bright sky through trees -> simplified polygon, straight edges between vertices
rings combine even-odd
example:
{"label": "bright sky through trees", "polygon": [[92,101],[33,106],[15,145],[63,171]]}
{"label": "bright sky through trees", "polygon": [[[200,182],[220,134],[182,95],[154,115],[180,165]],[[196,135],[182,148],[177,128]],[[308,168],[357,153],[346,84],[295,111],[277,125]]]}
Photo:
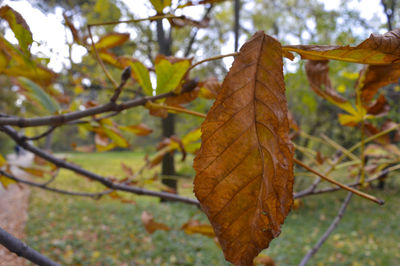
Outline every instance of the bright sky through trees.
{"label": "bright sky through trees", "polygon": [[[58,73],[66,66],[70,63],[67,58],[68,54],[68,46],[65,44],[66,40],[72,41],[72,36],[68,29],[62,24],[63,18],[61,8],[56,8],[54,13],[44,14],[40,10],[33,8],[29,1],[17,1],[5,0],[0,5],[8,5],[20,13],[26,20],[33,34],[33,39],[37,42],[32,45],[32,54],[42,53],[45,57],[50,57],[50,62],[49,67]],[[362,17],[369,20],[374,20],[378,19],[384,24],[385,18],[383,15],[382,8],[380,4],[380,0],[351,0],[348,4],[351,9],[358,9]],[[82,56],[86,53],[86,49],[74,44],[73,47],[72,60],[78,64],[81,60]],[[135,9],[132,8],[130,11],[136,14],[147,14],[147,8],[144,0],[137,0],[144,4],[135,4]],[[328,10],[339,9],[340,0],[320,0]],[[221,53],[230,53],[233,49],[233,38],[231,38],[225,46],[221,48]],[[6,31],[5,37],[12,42],[17,43],[11,30]],[[128,7],[132,5],[132,1],[128,0],[123,0]],[[232,62],[232,58],[228,58],[223,61],[228,65]],[[199,12],[189,12],[191,16]],[[293,40],[293,44],[296,44],[296,40]],[[244,38],[241,42],[245,42]]]}

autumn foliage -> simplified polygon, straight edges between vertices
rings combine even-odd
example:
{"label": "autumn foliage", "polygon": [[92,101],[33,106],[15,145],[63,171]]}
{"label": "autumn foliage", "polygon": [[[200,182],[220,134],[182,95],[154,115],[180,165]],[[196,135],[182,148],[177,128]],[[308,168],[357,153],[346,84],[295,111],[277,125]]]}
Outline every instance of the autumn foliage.
{"label": "autumn foliage", "polygon": [[194,166],[197,173],[194,183],[195,194],[213,226],[227,260],[238,265],[251,265],[254,257],[262,250],[268,246],[270,241],[280,233],[280,227],[289,211],[293,201],[293,148],[288,138],[289,126],[287,116],[287,107],[282,69],[282,59],[281,46],[277,40],[259,31],[242,47],[222,85],[222,89],[202,125],[202,146],[195,159]]}
{"label": "autumn foliage", "polygon": [[[282,46],[279,41],[261,31],[253,35],[235,55],[233,64],[221,85],[214,77],[199,81],[190,76],[190,71],[200,63],[192,63],[193,59],[159,55],[154,59],[154,67],[149,67],[133,57],[118,56],[112,52],[112,48],[121,46],[129,40],[129,34],[111,32],[100,37],[97,42],[83,36],[73,25],[69,18],[65,16],[66,24],[72,32],[75,43],[85,47],[102,66],[105,74],[112,85],[110,103],[87,101],[80,107],[74,106],[73,100],[54,89],[53,82],[57,77],[55,73],[33,59],[29,49],[32,42],[32,36],[28,26],[20,14],[6,6],[0,9],[0,17],[7,22],[18,40],[20,46],[16,47],[0,35],[0,73],[10,77],[20,93],[47,112],[47,116],[32,118],[0,116],[0,129],[18,144],[42,159],[41,167],[22,169],[34,176],[55,176],[58,169],[65,168],[105,185],[106,190],[90,197],[99,197],[106,195],[121,199],[117,191],[153,196],[200,206],[209,219],[212,227],[195,220],[190,220],[179,228],[188,234],[202,234],[209,237],[216,237],[226,259],[236,265],[252,265],[255,257],[264,249],[268,247],[272,239],[278,237],[285,219],[291,209],[296,195],[293,191],[294,179],[294,162],[310,171],[308,166],[294,158],[295,145],[290,140],[302,131],[288,111],[285,87],[283,72],[283,56],[293,60],[293,51],[307,61],[305,68],[310,87],[316,94],[342,110],[338,118],[341,125],[362,129],[363,135],[361,143],[352,150],[348,150],[337,144],[325,140],[354,161],[359,172],[357,182],[353,187],[364,183],[366,174],[379,174],[382,169],[390,164],[381,165],[376,152],[386,150],[385,158],[400,157],[400,152],[386,134],[400,127],[394,121],[388,121],[379,129],[370,122],[387,114],[389,106],[384,94],[377,94],[381,87],[398,81],[400,74],[400,29],[381,35],[374,35],[355,47],[326,45],[292,45]],[[157,151],[152,157],[146,157],[143,168],[137,173],[127,166],[121,165],[127,176],[124,180],[103,177],[80,168],[40,150],[28,142],[28,137],[18,135],[13,127],[32,127],[48,125],[50,132],[60,126],[77,121],[79,129],[93,134],[94,144],[90,146],[74,146],[74,150],[103,152],[115,148],[131,148],[122,132],[144,136],[151,134],[153,130],[144,123],[123,125],[114,121],[111,117],[127,109],[139,106],[147,108],[151,116],[166,117],[170,113],[182,113],[204,118],[200,128],[195,128],[181,138],[174,136],[164,139],[157,145]],[[195,155],[193,167],[196,172],[194,183],[194,193],[197,199],[181,197],[159,184],[160,191],[154,191],[144,188],[144,183],[137,180],[143,169],[150,169],[160,164],[163,157],[177,151],[182,152],[182,161],[190,153]],[[349,99],[337,92],[329,77],[329,60],[337,60],[365,65],[355,85],[354,99]],[[184,105],[199,98],[215,100],[206,115],[186,109]],[[150,212],[143,212],[141,219],[149,234],[157,230],[170,231],[170,227],[156,221]],[[206,25],[205,21],[200,22],[184,17],[168,18],[173,27],[202,27]],[[4,186],[8,181],[25,182],[13,176],[5,159],[0,156],[0,180]],[[126,100],[120,99],[124,87],[128,81],[136,86],[135,96]],[[107,71],[107,66],[124,70],[120,83],[114,80]],[[151,1],[160,16],[165,5],[157,1]],[[322,165],[326,159],[318,151],[315,161]],[[354,155],[352,151],[362,146],[361,159]],[[322,175],[311,168],[311,172],[322,178],[335,168],[331,168]],[[367,136],[377,143],[364,148]],[[156,87],[151,82],[151,71],[156,75]],[[368,169],[366,155],[374,158]],[[157,176],[145,179],[155,185]],[[315,186],[304,192],[311,194],[315,192]],[[331,161],[331,165],[337,164],[343,157]],[[46,135],[46,131],[43,136],[31,137],[34,141]],[[208,61],[223,58],[217,56]],[[290,130],[295,131],[295,135],[290,135]],[[50,169],[40,171],[44,166]]]}

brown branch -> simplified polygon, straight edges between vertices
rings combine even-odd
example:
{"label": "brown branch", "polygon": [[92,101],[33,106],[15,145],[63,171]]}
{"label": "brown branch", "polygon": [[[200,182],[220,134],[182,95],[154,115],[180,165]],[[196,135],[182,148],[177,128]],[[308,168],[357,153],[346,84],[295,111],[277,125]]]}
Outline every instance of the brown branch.
{"label": "brown branch", "polygon": [[28,137],[25,139],[33,141],[34,140],[38,140],[48,135],[52,132],[58,127],[56,126],[50,126],[48,130],[47,130],[41,134],[33,137]]}
{"label": "brown branch", "polygon": [[6,231],[0,227],[0,244],[7,248],[10,251],[38,265],[45,266],[59,266],[59,264],[55,262],[28,246],[23,242]]}
{"label": "brown branch", "polygon": [[121,77],[121,82],[115,90],[113,95],[110,100],[110,102],[114,102],[115,103],[120,95],[124,86],[129,79],[131,75],[131,68],[129,65],[128,67],[124,69],[122,74]]}
{"label": "brown branch", "polygon": [[321,178],[340,187],[340,188],[344,189],[364,198],[372,201],[378,203],[376,204],[383,205],[384,201],[373,196],[363,192],[355,189],[346,185],[342,184],[337,181],[330,178],[319,173],[295,158],[294,157],[294,162],[308,171],[315,174]]}
{"label": "brown branch", "polygon": [[[337,191],[341,189],[341,188],[336,186],[334,187],[330,187],[328,188],[311,191],[306,191],[306,190],[298,192],[299,193],[294,193],[294,198],[299,198],[311,195],[314,195]],[[389,173],[393,171],[398,170],[400,169],[400,165],[396,165],[385,169],[378,173],[374,176],[364,181],[366,182],[363,183],[370,183],[384,177]],[[358,181],[350,184],[345,185],[351,187],[356,187],[362,184]]]}
{"label": "brown branch", "polygon": [[349,192],[346,197],[341,206],[337,215],[332,222],[329,227],[314,246],[303,258],[299,265],[300,266],[305,266],[312,256],[317,253],[320,248],[324,243],[332,232],[335,230],[343,216],[345,212],[347,207],[349,204],[353,194],[352,192]]}
{"label": "brown branch", "polygon": [[19,136],[17,132],[13,128],[9,126],[1,126],[0,129],[2,131],[9,136],[18,144],[23,148],[52,163],[56,165],[57,167],[67,169],[84,176],[90,179],[98,182],[111,189],[133,193],[134,194],[151,196],[160,198],[172,201],[177,201],[199,206],[199,202],[195,199],[188,198],[184,197],[171,193],[148,190],[143,188],[135,187],[124,184],[117,184],[113,182],[109,179],[89,171],[66,161],[58,158],[48,153],[25,141],[23,136]]}
{"label": "brown branch", "polygon": [[80,111],[71,112],[66,114],[57,115],[40,117],[31,118],[13,117],[0,117],[0,126],[9,125],[21,127],[32,127],[50,125],[55,125],[53,126],[64,124],[71,121],[77,120],[82,118],[112,111],[116,112],[120,112],[123,110],[137,106],[144,105],[149,101],[154,101],[160,99],[176,95],[171,92],[167,93],[130,100],[119,104],[112,102],[111,101],[105,104]]}
{"label": "brown branch", "polygon": [[[297,198],[302,197],[306,195],[312,194],[315,190],[320,182],[321,182],[321,178],[319,177],[317,177],[310,187],[304,190],[294,194],[294,198]],[[334,166],[337,162],[342,154],[341,151],[337,151],[334,155],[333,159],[332,160],[332,164],[324,173],[324,175],[326,175],[332,170]]]}
{"label": "brown branch", "polygon": [[[184,54],[184,57],[188,57],[191,51],[196,38],[197,34],[199,30],[199,28],[195,28],[195,30],[190,39],[188,43],[187,49],[186,47]],[[212,3],[207,9],[201,20],[201,21],[206,19],[211,11],[212,11],[213,7],[214,7]]]}
{"label": "brown branch", "polygon": [[117,89],[118,85],[107,70],[102,60],[99,55],[96,47],[94,42],[91,30],[91,25],[87,25],[89,37],[91,41],[91,46],[95,54],[96,59],[99,63],[104,73],[111,83],[112,83],[115,89],[116,87]]}
{"label": "brown branch", "polygon": [[93,198],[98,199],[102,196],[110,193],[114,190],[107,190],[102,192],[96,193],[77,192],[73,191],[69,191],[56,188],[49,187],[47,186],[49,182],[42,184],[26,180],[21,179],[10,174],[2,170],[0,170],[0,175],[2,175],[6,177],[19,183],[22,183],[30,186],[39,188],[45,190],[58,193],[60,194],[64,194],[72,196],[90,197]]}

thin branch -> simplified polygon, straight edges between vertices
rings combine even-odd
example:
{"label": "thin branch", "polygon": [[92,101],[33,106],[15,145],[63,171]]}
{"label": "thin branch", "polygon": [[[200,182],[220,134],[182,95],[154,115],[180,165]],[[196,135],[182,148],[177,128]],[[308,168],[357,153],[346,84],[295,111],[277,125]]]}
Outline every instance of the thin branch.
{"label": "thin branch", "polygon": [[48,135],[52,132],[58,127],[56,126],[50,126],[48,130],[47,130],[41,134],[33,137],[27,137],[27,140],[32,140],[30,141],[38,140]]}
{"label": "thin branch", "polygon": [[20,240],[9,233],[0,227],[0,244],[7,248],[10,251],[38,265],[45,266],[59,266],[59,264],[53,261],[42,254],[33,249]]}
{"label": "thin branch", "polygon": [[175,19],[173,18],[180,19],[185,19],[185,16],[178,16],[168,14],[164,15],[158,15],[150,17],[139,19],[135,19],[118,21],[104,22],[87,24],[91,27],[95,26],[99,26],[114,25],[125,23],[136,23],[144,21],[153,21],[165,19]]}
{"label": "thin branch", "polygon": [[59,170],[61,169],[57,168],[55,173],[53,174],[52,175],[50,179],[45,182],[39,185],[41,185],[45,187],[52,183],[57,177],[59,173]]}
{"label": "thin branch", "polygon": [[[341,189],[340,187],[334,186],[336,187],[332,187],[311,191],[307,191],[305,190],[294,194],[294,198],[299,198],[311,195],[315,195],[320,194],[337,191]],[[400,169],[400,164],[385,169],[373,176],[373,177],[366,179],[364,183],[370,183],[384,177],[389,173],[393,171],[398,170]],[[350,184],[347,184],[347,186],[352,187],[356,187],[362,184],[358,181]]]}
{"label": "thin branch", "polygon": [[[314,181],[311,186],[304,190],[296,193],[294,195],[295,199],[297,194],[298,197],[300,197],[304,195],[308,195],[313,192],[314,192],[316,188],[321,181],[321,177],[317,177]],[[341,154],[340,150],[339,152],[338,150],[334,155],[332,161],[332,165],[323,173],[326,175],[330,172],[333,167],[333,165],[335,165]]]}
{"label": "thin branch", "polygon": [[[188,57],[191,51],[196,38],[197,34],[199,30],[198,28],[195,28],[195,30],[190,39],[187,48],[185,49],[184,56],[184,57]],[[207,18],[209,14],[212,10],[214,6],[211,4],[207,9],[201,20],[203,20]]]}
{"label": "thin branch", "polygon": [[384,201],[373,196],[348,186],[340,183],[335,180],[332,179],[319,173],[306,165],[300,161],[294,158],[294,162],[300,166],[311,172],[315,174],[321,178],[340,187],[341,188],[351,192],[366,199],[370,200],[379,204],[379,205],[383,205]]}
{"label": "thin branch", "polygon": [[122,91],[122,90],[126,83],[129,79],[131,75],[131,67],[129,66],[126,68],[125,68],[121,76],[121,81],[117,88],[115,90],[113,95],[110,100],[110,102],[114,102],[115,103],[119,97]]}
{"label": "thin branch", "polygon": [[22,183],[30,186],[39,188],[45,190],[58,193],[60,194],[64,194],[72,196],[90,197],[93,198],[98,199],[102,196],[110,193],[114,190],[107,190],[102,192],[96,193],[77,192],[64,190],[50,187],[47,186],[49,182],[47,182],[43,184],[33,182],[26,180],[21,179],[14,176],[2,170],[0,170],[0,175],[2,175],[6,177],[19,183]]}
{"label": "thin branch", "polygon": [[95,54],[96,59],[99,63],[104,73],[111,83],[113,84],[114,88],[117,88],[118,86],[117,82],[114,80],[106,68],[102,60],[99,55],[93,39],[93,36],[91,30],[91,25],[87,25],[89,36],[89,37],[91,41],[91,46]]}
{"label": "thin branch", "polygon": [[334,148],[340,151],[351,159],[355,161],[360,161],[360,159],[351,152],[339,144],[334,141],[324,134],[321,134],[321,138]]}
{"label": "thin branch", "polygon": [[115,112],[120,112],[123,110],[141,105],[145,105],[149,101],[154,101],[160,99],[165,98],[176,95],[171,92],[167,93],[135,99],[124,102],[120,104],[117,104],[111,101],[105,104],[80,111],[77,111],[59,115],[48,116],[31,118],[13,117],[0,117],[0,126],[5,125],[9,125],[21,127],[32,127],[50,125],[59,125],[86,117],[91,116],[102,113],[114,111]]}
{"label": "thin branch", "polygon": [[114,183],[109,179],[89,171],[66,161],[58,158],[48,153],[25,141],[23,137],[20,137],[16,131],[12,127],[8,126],[2,126],[0,129],[2,131],[12,138],[13,140],[23,148],[52,163],[56,165],[57,167],[67,169],[84,176],[90,179],[98,182],[111,189],[133,193],[134,194],[151,196],[160,198],[172,201],[177,201],[199,206],[199,202],[195,199],[188,198],[184,197],[171,193],[148,190],[143,188],[135,187],[124,184],[118,184]]}
{"label": "thin branch", "polygon": [[221,55],[216,56],[208,58],[207,58],[196,63],[189,67],[185,74],[189,72],[190,70],[203,63],[210,61],[218,60],[223,58],[231,56],[235,56],[239,55],[239,52],[234,52],[236,53],[232,53]]}
{"label": "thin branch", "polygon": [[320,248],[324,243],[332,232],[335,230],[343,216],[345,212],[347,207],[349,204],[353,194],[352,192],[349,192],[346,197],[341,206],[337,215],[332,222],[329,227],[314,246],[304,257],[300,263],[299,266],[305,266],[312,256],[317,253]]}

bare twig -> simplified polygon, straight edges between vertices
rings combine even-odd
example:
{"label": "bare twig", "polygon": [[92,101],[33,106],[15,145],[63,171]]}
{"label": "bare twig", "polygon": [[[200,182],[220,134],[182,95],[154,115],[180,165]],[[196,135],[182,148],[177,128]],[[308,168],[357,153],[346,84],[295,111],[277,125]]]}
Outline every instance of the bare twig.
{"label": "bare twig", "polygon": [[86,117],[102,113],[111,112],[120,112],[123,110],[141,105],[145,105],[149,101],[154,101],[160,99],[176,95],[171,92],[161,94],[154,96],[150,96],[131,100],[118,104],[111,101],[105,104],[90,108],[81,111],[77,111],[59,115],[48,116],[31,118],[13,117],[0,117],[0,126],[5,125],[9,125],[21,127],[32,127],[48,125],[59,125]]}
{"label": "bare twig", "polygon": [[91,46],[95,54],[96,59],[99,63],[104,73],[111,83],[113,84],[114,88],[117,88],[118,86],[117,82],[115,81],[107,70],[102,60],[99,55],[96,47],[94,42],[91,30],[91,25],[87,25],[89,36],[89,37],[91,41]]}
{"label": "bare twig", "polygon": [[50,187],[47,186],[48,182],[42,184],[26,180],[21,179],[1,170],[0,171],[0,175],[2,175],[6,177],[19,183],[22,183],[30,186],[39,188],[45,190],[62,194],[73,196],[89,197],[97,199],[104,195],[111,193],[111,192],[115,190],[108,190],[96,193],[77,192],[64,190]]}
{"label": "bare twig", "polygon": [[28,246],[23,242],[6,231],[0,227],[0,244],[7,248],[10,251],[38,265],[45,266],[59,266],[59,264],[55,262]]}
{"label": "bare twig", "polygon": [[165,15],[158,15],[150,17],[140,19],[136,19],[117,21],[106,22],[92,23],[87,25],[91,27],[96,26],[101,26],[114,25],[126,23],[136,23],[144,21],[154,21],[164,19],[175,19],[173,18],[179,19],[183,19],[186,17],[184,16],[178,16],[167,14]]}
{"label": "bare twig", "polygon": [[[334,186],[336,187],[331,187],[317,190],[309,191],[310,190],[305,190],[294,194],[294,198],[299,198],[304,197],[310,195],[314,195],[337,191],[341,189],[340,187]],[[398,170],[400,169],[400,164],[385,169],[378,173],[372,177],[365,180],[365,183],[370,183],[379,179],[385,176],[389,173],[393,171]],[[350,184],[347,184],[347,186],[352,187],[356,187],[362,184],[358,181]]]}
{"label": "bare twig", "polygon": [[[186,47],[184,54],[184,57],[188,57],[191,51],[196,38],[197,34],[199,30],[198,28],[195,28],[195,30],[190,39],[188,43],[187,49]],[[206,19],[213,8],[214,7],[212,3],[207,9],[201,20],[202,20]]]}
{"label": "bare twig", "polygon": [[113,95],[110,100],[110,102],[116,102],[116,101],[120,95],[124,86],[129,79],[131,75],[131,67],[129,66],[126,68],[125,68],[121,76],[121,81],[117,88],[115,90]]}
{"label": "bare twig", "polygon": [[339,144],[334,141],[324,134],[321,134],[321,138],[327,142],[330,145],[334,148],[340,151],[351,159],[355,161],[360,161],[360,159],[351,152]]}
{"label": "bare twig", "polygon": [[314,246],[304,257],[300,263],[299,266],[305,266],[312,256],[317,253],[320,248],[327,239],[331,233],[335,230],[343,216],[345,212],[347,207],[349,204],[353,194],[352,192],[349,192],[346,197],[341,206],[337,215],[332,222],[329,227]]}
{"label": "bare twig", "polygon": [[177,195],[172,193],[153,191],[142,188],[130,186],[126,184],[118,184],[113,182],[109,179],[89,171],[66,161],[58,158],[48,153],[25,141],[23,137],[19,136],[17,132],[13,128],[9,126],[1,126],[0,129],[2,131],[12,138],[18,144],[25,149],[50,162],[56,165],[57,167],[67,169],[84,176],[90,179],[98,182],[111,189],[133,193],[134,194],[151,196],[169,200],[172,201],[177,201],[199,206],[199,202],[195,199],[188,198]]}
{"label": "bare twig", "polygon": [[50,126],[48,130],[47,130],[41,134],[33,137],[27,137],[27,140],[38,140],[48,135],[52,132],[58,127],[56,126]]}
{"label": "bare twig", "polygon": [[235,56],[239,55],[239,52],[234,52],[236,53],[232,53],[221,55],[215,56],[208,58],[205,59],[197,62],[188,68],[188,69],[185,74],[189,72],[190,70],[203,63],[210,61],[218,60],[226,57]]}
{"label": "bare twig", "polygon": [[363,192],[355,189],[346,185],[342,184],[337,181],[330,178],[319,173],[308,166],[306,165],[302,162],[294,158],[294,162],[300,166],[311,172],[315,174],[321,178],[340,187],[341,188],[351,192],[366,199],[370,200],[379,204],[379,205],[383,205],[384,201],[373,196]]}

